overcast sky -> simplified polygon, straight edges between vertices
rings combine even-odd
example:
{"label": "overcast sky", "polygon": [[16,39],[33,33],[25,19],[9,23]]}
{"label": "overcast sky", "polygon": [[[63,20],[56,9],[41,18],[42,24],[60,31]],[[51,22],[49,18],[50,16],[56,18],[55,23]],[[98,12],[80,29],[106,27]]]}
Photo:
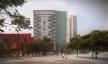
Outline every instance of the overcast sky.
{"label": "overcast sky", "polygon": [[[31,23],[33,24],[33,10],[47,10],[45,9],[50,10],[58,10],[67,11],[71,13],[71,14],[75,14],[76,15],[78,19],[77,24],[78,22],[78,34],[84,34],[88,33],[93,30],[98,29],[107,30],[108,28],[108,2],[105,0],[27,0],[27,3],[23,4],[25,5],[21,7],[18,7],[19,12],[27,17],[31,19]],[[25,32],[29,32],[31,31],[27,31]]]}
{"label": "overcast sky", "polygon": [[68,4],[73,11],[74,11],[77,16],[78,20],[78,33],[80,34],[84,34],[96,29],[107,30],[108,30],[108,1],[104,0],[69,0],[68,3]]}

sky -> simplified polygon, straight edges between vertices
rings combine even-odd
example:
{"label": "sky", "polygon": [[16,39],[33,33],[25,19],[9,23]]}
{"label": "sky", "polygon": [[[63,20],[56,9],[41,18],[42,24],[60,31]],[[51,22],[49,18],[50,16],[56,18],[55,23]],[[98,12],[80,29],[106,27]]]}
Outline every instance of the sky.
{"label": "sky", "polygon": [[78,21],[78,34],[86,34],[92,31],[93,30],[97,30],[95,29],[99,30],[97,29],[102,30],[108,30],[108,1],[104,0],[69,0],[68,3],[68,4],[70,7],[75,13],[77,17]]}
{"label": "sky", "polygon": [[[33,25],[33,10],[56,10],[67,11],[71,14],[73,14],[77,16],[78,29],[76,30],[78,30],[78,34],[79,34],[83,35],[88,33],[92,31],[93,30],[99,29],[104,30],[108,30],[108,4],[107,0],[27,0],[27,3],[23,4],[25,5],[21,7],[18,7],[19,12],[23,15],[24,15],[29,18],[30,18],[31,22],[31,25]],[[32,33],[32,31],[26,30],[24,31],[22,32],[25,32]]]}

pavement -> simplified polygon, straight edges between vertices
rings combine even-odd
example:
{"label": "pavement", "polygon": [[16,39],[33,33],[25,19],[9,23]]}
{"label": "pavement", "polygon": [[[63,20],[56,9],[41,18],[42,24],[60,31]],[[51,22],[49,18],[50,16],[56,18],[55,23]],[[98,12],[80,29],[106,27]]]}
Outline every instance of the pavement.
{"label": "pavement", "polygon": [[91,57],[91,54],[79,54],[79,58],[76,57],[76,54],[67,55],[66,54],[64,59],[61,55],[46,56],[42,57],[27,57],[13,58],[0,58],[0,64],[108,64],[108,52],[106,53],[107,52],[103,53],[102,52],[99,56],[98,54],[98,59],[93,59],[89,58]]}

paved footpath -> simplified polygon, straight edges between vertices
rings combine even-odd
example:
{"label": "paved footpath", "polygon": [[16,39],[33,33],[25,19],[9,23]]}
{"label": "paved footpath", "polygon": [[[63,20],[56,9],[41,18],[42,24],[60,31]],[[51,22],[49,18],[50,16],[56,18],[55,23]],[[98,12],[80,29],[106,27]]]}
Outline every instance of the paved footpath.
{"label": "paved footpath", "polygon": [[76,55],[66,55],[67,59],[64,59],[60,56],[54,56],[40,57],[28,57],[16,58],[12,59],[11,57],[11,59],[7,58],[9,59],[5,58],[0,58],[0,64],[108,64],[108,59],[99,59],[95,60],[97,59],[91,59],[87,57],[91,57],[87,54],[80,54],[78,59],[77,57],[76,59]]}

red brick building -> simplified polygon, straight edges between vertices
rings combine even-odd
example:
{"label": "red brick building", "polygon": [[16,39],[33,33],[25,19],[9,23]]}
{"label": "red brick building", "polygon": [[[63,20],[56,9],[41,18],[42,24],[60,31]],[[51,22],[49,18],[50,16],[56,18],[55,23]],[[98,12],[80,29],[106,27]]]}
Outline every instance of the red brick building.
{"label": "red brick building", "polygon": [[13,49],[19,49],[25,45],[25,44],[29,44],[34,42],[33,36],[32,38],[30,33],[27,34],[0,34],[0,43],[3,42],[1,43],[8,42],[10,44],[10,48]]}

